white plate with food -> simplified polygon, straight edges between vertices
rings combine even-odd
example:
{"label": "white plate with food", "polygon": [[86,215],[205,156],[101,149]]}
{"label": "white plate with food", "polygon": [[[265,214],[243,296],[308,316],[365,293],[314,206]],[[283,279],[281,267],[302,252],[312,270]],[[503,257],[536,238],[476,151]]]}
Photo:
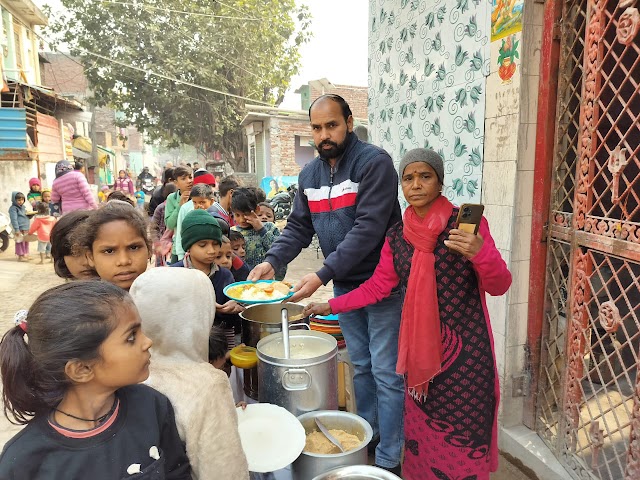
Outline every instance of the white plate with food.
{"label": "white plate with food", "polygon": [[233,283],[225,287],[223,291],[227,297],[240,303],[248,305],[254,304],[273,303],[285,300],[293,295],[292,286],[287,282],[271,280],[260,280],[256,282],[246,281]]}

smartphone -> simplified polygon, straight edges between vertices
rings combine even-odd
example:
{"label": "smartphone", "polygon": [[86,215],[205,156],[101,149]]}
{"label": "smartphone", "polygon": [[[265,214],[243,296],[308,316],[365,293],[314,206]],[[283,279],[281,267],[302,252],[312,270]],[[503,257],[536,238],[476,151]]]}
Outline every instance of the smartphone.
{"label": "smartphone", "polygon": [[[478,232],[484,209],[484,205],[480,204],[464,204],[460,206],[456,222],[456,228],[469,233],[477,234]],[[459,253],[456,249],[448,248],[451,253]]]}
{"label": "smartphone", "polygon": [[484,205],[480,204],[464,204],[460,206],[456,223],[456,228],[469,233],[477,234],[480,225],[484,210]]}

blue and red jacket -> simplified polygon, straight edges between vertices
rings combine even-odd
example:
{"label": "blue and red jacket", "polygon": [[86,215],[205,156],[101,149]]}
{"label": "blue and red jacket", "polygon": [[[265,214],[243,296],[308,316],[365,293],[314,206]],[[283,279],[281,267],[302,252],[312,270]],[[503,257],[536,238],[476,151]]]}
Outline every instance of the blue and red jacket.
{"label": "blue and red jacket", "polygon": [[314,233],[317,233],[325,260],[323,266],[317,273],[324,285],[333,279],[336,285],[354,286],[368,279],[377,266],[387,229],[402,219],[398,199],[398,176],[389,153],[380,148],[360,141],[354,133],[348,133],[346,151],[333,169],[327,161],[317,157],[304,167],[299,176],[299,190],[285,228],[264,257],[276,270],[289,263],[305,248],[309,246]]}

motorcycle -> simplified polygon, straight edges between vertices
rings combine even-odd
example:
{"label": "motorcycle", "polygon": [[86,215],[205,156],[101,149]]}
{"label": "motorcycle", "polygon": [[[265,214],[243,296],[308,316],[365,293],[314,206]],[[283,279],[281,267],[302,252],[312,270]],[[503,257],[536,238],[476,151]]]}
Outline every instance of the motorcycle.
{"label": "motorcycle", "polygon": [[141,180],[141,186],[140,186],[143,192],[147,195],[152,195],[156,187],[153,177],[146,177]]}
{"label": "motorcycle", "polygon": [[0,212],[0,252],[4,252],[8,248],[10,239],[13,231],[11,225],[10,218],[5,214]]}
{"label": "motorcycle", "polygon": [[274,211],[275,219],[277,220],[286,219],[291,212],[293,205],[294,198],[297,193],[297,185],[294,184],[288,187],[286,192],[281,192],[277,194],[271,199],[270,203]]}

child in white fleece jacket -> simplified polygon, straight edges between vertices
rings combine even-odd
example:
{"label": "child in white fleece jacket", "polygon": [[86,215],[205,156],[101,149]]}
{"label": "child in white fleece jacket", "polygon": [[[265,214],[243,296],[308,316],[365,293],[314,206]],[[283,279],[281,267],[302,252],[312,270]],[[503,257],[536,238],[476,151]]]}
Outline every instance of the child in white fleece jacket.
{"label": "child in white fleece jacket", "polygon": [[209,335],[215,314],[215,293],[210,280],[205,274],[197,270],[178,268],[160,267],[149,270],[137,278],[131,287],[130,291],[142,319],[142,331],[153,340],[150,374],[146,383],[167,396],[173,405],[179,434],[185,443],[187,454],[191,463],[194,480],[225,479],[249,479],[248,464],[239,438],[237,417],[230,384],[226,374],[208,363]]}

